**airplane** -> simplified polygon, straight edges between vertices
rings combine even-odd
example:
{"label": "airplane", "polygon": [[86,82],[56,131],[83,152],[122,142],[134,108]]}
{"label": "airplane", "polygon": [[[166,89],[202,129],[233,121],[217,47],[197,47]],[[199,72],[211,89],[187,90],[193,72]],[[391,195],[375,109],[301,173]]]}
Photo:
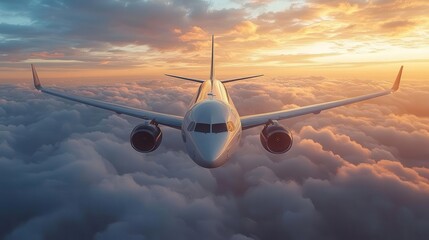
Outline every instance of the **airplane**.
{"label": "airplane", "polygon": [[34,65],[31,63],[34,85],[37,90],[47,94],[111,111],[120,114],[136,117],[145,121],[133,129],[130,135],[130,143],[135,150],[142,153],[154,152],[161,144],[163,135],[159,125],[170,127],[181,131],[182,138],[189,156],[198,165],[205,168],[213,168],[220,167],[228,161],[238,146],[242,131],[259,126],[263,126],[260,136],[261,145],[269,152],[275,154],[284,154],[292,148],[293,138],[292,133],[277,121],[309,114],[319,114],[321,111],[386,95],[396,92],[399,88],[403,67],[401,66],[392,87],[388,89],[369,94],[328,102],[290,109],[245,116],[239,115],[224,84],[259,77],[264,75],[256,75],[231,79],[219,80],[215,77],[214,58],[214,36],[211,35],[211,57],[210,76],[208,80],[204,80],[167,74],[167,76],[199,83],[200,85],[196,94],[191,101],[189,108],[184,116],[178,116],[135,108],[66,93],[58,90],[42,87]]}

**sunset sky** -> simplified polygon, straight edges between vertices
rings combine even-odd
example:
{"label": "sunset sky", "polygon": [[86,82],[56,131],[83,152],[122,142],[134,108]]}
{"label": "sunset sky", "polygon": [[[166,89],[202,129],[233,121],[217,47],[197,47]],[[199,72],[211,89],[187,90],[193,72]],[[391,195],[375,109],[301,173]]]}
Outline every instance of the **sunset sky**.
{"label": "sunset sky", "polygon": [[170,73],[200,77],[208,77],[210,34],[216,34],[216,57],[218,78],[262,73],[270,77],[285,76],[320,76],[340,78],[349,77],[376,79],[392,77],[401,64],[406,65],[406,77],[410,79],[427,79],[429,75],[427,68],[429,64],[429,5],[429,1],[387,0],[326,1],[316,0],[305,1],[255,0],[246,1],[236,0],[206,1],[201,0],[159,1],[83,1],[72,0],[50,1],[23,0],[19,1],[0,1],[0,80],[5,81],[29,79],[29,63],[35,63],[44,79],[102,79],[107,81],[164,78],[163,73]]}

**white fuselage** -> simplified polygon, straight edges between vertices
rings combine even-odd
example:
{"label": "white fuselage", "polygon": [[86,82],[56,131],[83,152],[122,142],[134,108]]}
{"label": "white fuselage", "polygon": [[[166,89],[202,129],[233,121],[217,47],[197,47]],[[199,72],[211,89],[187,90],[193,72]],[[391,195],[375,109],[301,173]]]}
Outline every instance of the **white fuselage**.
{"label": "white fuselage", "polygon": [[182,130],[182,137],[187,149],[189,155],[195,163],[203,167],[210,168],[218,167],[224,164],[230,157],[235,149],[238,145],[241,135],[242,128],[239,115],[223,83],[217,80],[209,81],[202,83],[196,95],[193,99],[183,121]]}

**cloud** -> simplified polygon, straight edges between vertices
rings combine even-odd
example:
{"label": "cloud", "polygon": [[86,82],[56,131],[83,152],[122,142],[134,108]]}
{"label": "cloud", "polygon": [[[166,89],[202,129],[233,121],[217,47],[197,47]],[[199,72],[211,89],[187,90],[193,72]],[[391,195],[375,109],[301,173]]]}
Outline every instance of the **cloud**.
{"label": "cloud", "polygon": [[[54,47],[62,47],[68,44],[78,48],[101,48],[107,44],[122,46],[130,44],[146,45],[159,49],[166,49],[175,47],[181,43],[175,35],[174,29],[189,30],[195,26],[211,31],[222,29],[233,26],[241,19],[242,15],[239,10],[209,10],[209,4],[204,1],[176,1],[171,4],[161,1],[102,1],[72,1],[64,0],[58,2],[44,1],[37,3],[30,0],[29,8],[24,11],[25,16],[33,20],[33,25],[8,24],[2,23],[0,29],[2,33],[14,37],[19,37],[20,41],[30,43],[34,40],[44,39],[51,44],[55,43]],[[22,9],[18,6],[3,3],[1,7],[10,11],[21,13]],[[220,18],[226,25],[215,24]],[[57,37],[51,40],[47,37]],[[79,11],[78,15],[74,14]]]}
{"label": "cloud", "polygon": [[[296,7],[287,8],[282,11],[274,12],[269,12],[259,15],[257,23],[261,26],[259,31],[264,32],[278,31],[279,28],[285,29],[285,34],[294,33],[304,40],[313,42],[313,34],[317,34],[318,39],[325,39],[338,40],[342,39],[357,40],[363,38],[362,33],[366,33],[365,37],[378,37],[389,34],[397,34],[406,35],[418,26],[413,22],[418,22],[421,18],[422,9],[426,9],[428,4],[421,1],[417,1],[411,4],[401,1],[373,1],[369,2],[361,1],[348,2],[340,1],[306,1],[306,3]],[[407,15],[409,18],[405,21],[400,16]],[[379,23],[382,27],[380,32]],[[296,36],[289,36],[293,39]]]}
{"label": "cloud", "polygon": [[[186,155],[179,131],[163,127],[164,137],[160,149],[148,154],[139,154],[129,145],[129,132],[142,121],[38,93],[27,84],[15,86],[3,84],[0,88],[0,199],[0,237],[4,239],[56,239],[66,237],[84,239],[198,239],[202,236],[208,239],[397,239],[424,239],[428,233],[429,174],[426,147],[429,140],[429,122],[419,110],[408,108],[428,94],[414,89],[426,89],[422,82],[405,81],[397,94],[308,116],[282,121],[294,134],[294,147],[284,155],[269,154],[261,147],[258,128],[245,131],[239,148],[231,160],[222,167],[210,170],[199,167]],[[320,77],[264,79],[227,85],[241,115],[264,112],[277,108],[288,108],[376,91],[382,86],[390,86],[390,82],[373,83],[368,80],[328,79]],[[182,115],[197,88],[196,84],[181,82],[173,85],[168,80],[116,84],[112,86],[69,87],[67,90],[73,93],[147,109]]]}
{"label": "cloud", "polygon": [[388,22],[382,25],[383,28],[398,28],[407,27],[411,25],[413,25],[415,24],[409,21],[391,21],[393,22]]}
{"label": "cloud", "polygon": [[[0,24],[0,45],[6,55],[0,55],[0,61],[16,63],[27,60],[44,60],[49,59],[64,60],[75,60],[74,65],[84,69],[89,63],[93,67],[101,62],[117,67],[125,62],[127,67],[140,64],[142,60],[128,57],[132,55],[137,57],[150,51],[158,55],[160,51],[173,51],[181,50],[185,51],[192,46],[181,40],[179,32],[187,32],[196,27],[211,33],[223,32],[233,27],[243,19],[244,11],[232,9],[213,10],[206,1],[199,0],[191,1],[175,1],[171,3],[164,1],[74,1],[63,0],[58,2],[46,1],[28,1],[27,8],[8,2],[0,3],[0,9],[30,19],[24,23],[15,20]],[[116,52],[108,52],[116,48],[124,48],[130,50],[123,54]],[[146,51],[130,49],[134,46],[143,46],[147,47]],[[208,33],[205,40],[210,38]],[[224,24],[217,24],[220,20]]]}

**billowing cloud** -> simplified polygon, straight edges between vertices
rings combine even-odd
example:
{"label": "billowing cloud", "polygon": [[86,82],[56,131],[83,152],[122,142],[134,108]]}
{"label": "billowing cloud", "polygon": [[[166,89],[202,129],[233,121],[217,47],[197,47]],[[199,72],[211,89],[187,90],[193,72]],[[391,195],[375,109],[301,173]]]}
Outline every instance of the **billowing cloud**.
{"label": "billowing cloud", "polygon": [[[199,167],[187,156],[178,130],[163,127],[164,137],[160,148],[153,153],[141,154],[133,150],[129,143],[129,134],[140,120],[77,104],[42,94],[32,89],[29,84],[0,86],[0,206],[0,239],[59,239],[64,238],[97,239],[228,239],[424,239],[429,233],[429,176],[428,163],[429,124],[426,108],[409,108],[427,97],[426,87],[420,81],[404,81],[400,92],[393,95],[312,115],[281,121],[294,133],[294,146],[288,153],[281,155],[268,154],[259,143],[259,127],[245,131],[239,148],[231,160],[222,167],[210,170]],[[361,94],[390,86],[390,81],[374,83],[368,80],[331,80],[321,77],[264,79],[230,84],[228,88],[239,111],[243,115],[299,106]],[[192,83],[164,81],[115,84],[111,86],[68,87],[70,92],[96,98],[143,108],[182,115],[198,86]]]}

